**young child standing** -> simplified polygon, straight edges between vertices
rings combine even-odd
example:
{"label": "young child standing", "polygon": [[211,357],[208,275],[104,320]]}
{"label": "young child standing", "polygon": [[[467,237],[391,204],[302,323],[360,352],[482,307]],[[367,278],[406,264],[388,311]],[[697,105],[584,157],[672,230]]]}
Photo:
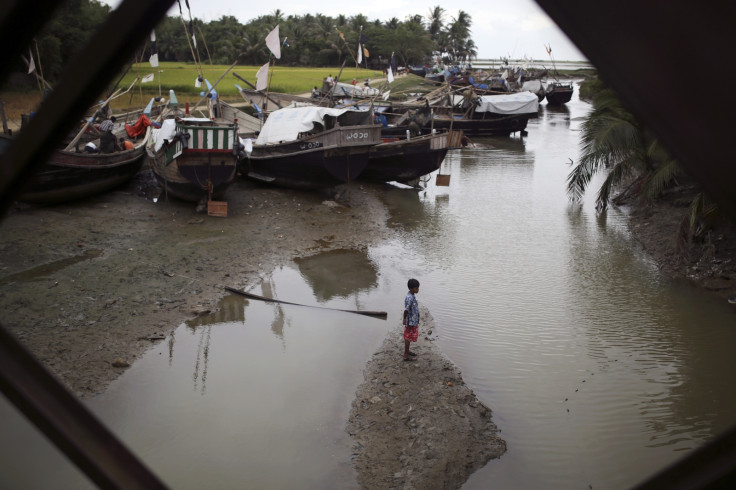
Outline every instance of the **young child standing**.
{"label": "young child standing", "polygon": [[418,303],[415,295],[419,292],[419,281],[411,278],[408,282],[408,292],[405,298],[405,307],[403,317],[404,335],[403,333],[405,348],[403,358],[404,361],[415,361],[416,354],[409,350],[410,342],[417,342],[418,338],[419,310]]}

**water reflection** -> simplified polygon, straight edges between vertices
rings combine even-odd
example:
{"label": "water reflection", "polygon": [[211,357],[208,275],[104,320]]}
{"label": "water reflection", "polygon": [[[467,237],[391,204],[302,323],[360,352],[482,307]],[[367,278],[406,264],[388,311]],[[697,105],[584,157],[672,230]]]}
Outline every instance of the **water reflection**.
{"label": "water reflection", "polygon": [[[429,217],[427,211],[420,201],[418,191],[414,189],[406,189],[388,188],[380,197],[386,206],[389,212],[388,226],[393,228],[398,227],[405,229],[410,229],[422,225]],[[432,185],[430,179],[427,185]]]}
{"label": "water reflection", "polygon": [[245,322],[245,317],[244,308],[248,303],[248,299],[242,296],[236,295],[229,295],[222,298],[217,304],[216,310],[210,313],[198,316],[185,322],[186,325],[193,331],[200,326],[211,325],[215,323],[234,322]]}
{"label": "water reflection", "polygon": [[[175,330],[176,348],[166,360],[167,344],[158,344],[131,367],[102,396],[90,401],[91,408],[143,458],[171,488],[358,488],[350,461],[351,441],[344,428],[356,387],[362,380],[362,368],[384,339],[387,322],[330,309],[277,304],[231,296],[225,298],[216,312],[194,319]],[[296,265],[277,269],[252,288],[257,294],[314,306],[318,299]],[[355,299],[335,296],[327,307],[344,308]],[[363,294],[380,291],[380,276],[368,275],[375,284]],[[374,298],[369,309],[381,310]],[[332,281],[318,275],[314,281]]]}
{"label": "water reflection", "polygon": [[[283,306],[279,303],[271,303],[274,312],[270,327],[275,336],[281,340],[282,344],[282,350],[286,347],[284,335],[284,327],[287,321]],[[276,288],[273,276],[269,275],[260,283],[261,295],[268,298],[280,299],[276,292]]]}
{"label": "water reflection", "polygon": [[[323,303],[337,297],[344,298],[375,288],[378,280],[378,271],[376,266],[370,259],[366,250],[349,250],[344,249],[325,252],[310,256],[294,259],[302,278],[309,284],[317,300]],[[410,194],[404,191],[404,194],[417,196],[415,191]]]}
{"label": "water reflection", "polygon": [[488,136],[486,137],[477,137],[472,140],[478,147],[473,147],[461,150],[462,152],[460,156],[476,153],[484,154],[488,150],[494,150],[497,152],[503,152],[504,154],[523,153],[526,151],[526,138],[519,136]]}

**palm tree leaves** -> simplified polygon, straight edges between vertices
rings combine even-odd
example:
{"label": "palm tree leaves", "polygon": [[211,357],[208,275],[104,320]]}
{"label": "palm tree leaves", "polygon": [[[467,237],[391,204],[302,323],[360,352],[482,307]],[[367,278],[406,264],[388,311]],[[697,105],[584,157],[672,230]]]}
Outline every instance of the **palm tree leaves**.
{"label": "palm tree leaves", "polygon": [[639,179],[637,192],[639,196],[652,197],[659,195],[666,186],[675,178],[679,171],[677,163],[669,157],[652,133],[633,115],[624,107],[611,89],[602,89],[596,96],[593,103],[593,109],[583,124],[581,142],[581,159],[567,177],[567,191],[570,198],[575,201],[580,201],[595,174],[607,170],[608,173],[599,190],[596,200],[596,210],[605,211],[614,191],[628,179],[633,177]]}

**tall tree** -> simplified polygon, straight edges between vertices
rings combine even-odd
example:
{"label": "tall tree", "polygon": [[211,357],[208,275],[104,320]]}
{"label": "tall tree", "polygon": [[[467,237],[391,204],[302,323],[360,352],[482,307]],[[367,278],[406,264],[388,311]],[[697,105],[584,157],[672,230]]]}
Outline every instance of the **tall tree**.
{"label": "tall tree", "polygon": [[467,59],[477,54],[475,45],[471,38],[471,30],[472,20],[470,14],[460,9],[457,16],[453,18],[451,23],[447,31],[448,37],[448,43],[446,48],[452,56],[454,62],[459,62],[460,60]]}
{"label": "tall tree", "polygon": [[435,6],[430,12],[427,18],[428,20],[428,27],[427,27],[430,37],[433,41],[437,42],[440,34],[444,28],[444,23],[445,9],[439,6]]}
{"label": "tall tree", "polygon": [[[38,51],[41,58],[35,60],[37,68],[42,68],[44,77],[52,84],[58,80],[67,61],[75,55],[81,47],[85,45],[97,27],[102,24],[111,11],[110,7],[95,0],[67,0],[60,5],[52,18],[37,36]],[[37,55],[34,42],[32,51],[35,59]]]}

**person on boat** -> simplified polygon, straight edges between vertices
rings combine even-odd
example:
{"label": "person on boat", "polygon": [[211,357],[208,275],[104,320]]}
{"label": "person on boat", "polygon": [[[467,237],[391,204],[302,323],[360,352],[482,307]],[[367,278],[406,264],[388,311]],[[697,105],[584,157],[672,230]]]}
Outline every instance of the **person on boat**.
{"label": "person on boat", "polygon": [[374,119],[376,124],[380,124],[383,127],[388,127],[388,125],[386,117],[384,114],[376,114]]}
{"label": "person on boat", "polygon": [[334,86],[334,80],[331,74],[327,77],[326,81],[330,88]]}
{"label": "person on boat", "polygon": [[133,149],[134,149],[135,145],[131,141],[124,138],[125,137],[120,137],[119,140],[119,145],[122,151]]}
{"label": "person on boat", "polygon": [[312,98],[318,98],[320,97],[320,93],[317,87],[315,86],[314,86],[311,93]]}
{"label": "person on boat", "polygon": [[415,279],[409,279],[407,284],[409,289],[405,298],[405,308],[403,314],[403,321],[404,331],[403,335],[404,341],[404,348],[403,361],[415,361],[416,354],[409,349],[410,342],[417,342],[418,338],[419,310],[418,303],[415,296],[419,291],[419,281]]}
{"label": "person on boat", "polygon": [[116,138],[113,133],[114,124],[117,120],[113,115],[110,118],[103,121],[99,126],[100,138],[100,153],[112,153],[118,149],[119,149]]}

